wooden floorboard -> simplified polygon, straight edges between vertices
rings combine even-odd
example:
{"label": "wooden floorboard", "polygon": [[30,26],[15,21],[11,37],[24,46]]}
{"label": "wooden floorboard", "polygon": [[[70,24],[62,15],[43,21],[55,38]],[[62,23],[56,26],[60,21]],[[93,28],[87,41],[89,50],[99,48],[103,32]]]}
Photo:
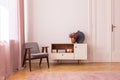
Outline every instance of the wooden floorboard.
{"label": "wooden floorboard", "polygon": [[32,72],[29,71],[29,68],[27,64],[27,67],[24,69],[16,72],[7,79],[8,80],[26,80],[27,76],[32,73],[49,73],[50,71],[50,73],[54,72],[52,73],[57,72],[104,72],[102,71],[106,72],[110,71],[111,72],[120,72],[120,63],[78,63],[80,64],[74,63],[62,63],[50,64],[50,68],[48,70],[48,67],[46,63],[44,63],[40,66],[42,67],[39,67],[39,63],[32,63]]}

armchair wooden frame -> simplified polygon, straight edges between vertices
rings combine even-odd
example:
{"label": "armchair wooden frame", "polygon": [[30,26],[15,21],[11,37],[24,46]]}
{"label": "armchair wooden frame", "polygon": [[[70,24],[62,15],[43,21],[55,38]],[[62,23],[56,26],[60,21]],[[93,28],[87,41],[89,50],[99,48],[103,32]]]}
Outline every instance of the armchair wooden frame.
{"label": "armchair wooden frame", "polygon": [[[47,53],[48,53],[48,52],[47,48],[49,47],[42,47],[42,52],[41,55],[36,56],[32,58],[31,55],[31,50],[32,48],[31,47],[27,47],[26,49],[25,47],[25,53],[23,63],[23,67],[26,63],[26,60],[30,61],[29,62],[29,69],[31,72],[31,60],[36,59],[40,59],[39,66],[41,66],[42,59],[45,58],[46,58],[48,66],[49,69],[49,57]],[[43,52],[44,49],[43,48],[47,49],[46,50],[46,54],[42,54],[44,51]],[[28,56],[28,58],[25,57]]]}

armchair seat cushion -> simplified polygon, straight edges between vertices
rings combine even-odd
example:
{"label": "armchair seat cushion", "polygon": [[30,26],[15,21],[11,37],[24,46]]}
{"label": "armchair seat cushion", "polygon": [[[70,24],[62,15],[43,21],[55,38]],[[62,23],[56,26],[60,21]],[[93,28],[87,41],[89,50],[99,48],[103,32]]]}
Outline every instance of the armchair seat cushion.
{"label": "armchair seat cushion", "polygon": [[31,58],[39,58],[48,57],[48,53],[40,53],[32,54],[31,52]]}

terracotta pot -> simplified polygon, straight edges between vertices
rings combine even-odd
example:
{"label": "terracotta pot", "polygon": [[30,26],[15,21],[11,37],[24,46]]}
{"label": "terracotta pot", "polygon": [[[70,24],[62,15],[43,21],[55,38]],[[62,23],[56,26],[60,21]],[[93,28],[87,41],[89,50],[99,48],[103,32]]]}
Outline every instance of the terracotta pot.
{"label": "terracotta pot", "polygon": [[76,42],[76,39],[75,38],[71,38],[71,42],[74,43]]}

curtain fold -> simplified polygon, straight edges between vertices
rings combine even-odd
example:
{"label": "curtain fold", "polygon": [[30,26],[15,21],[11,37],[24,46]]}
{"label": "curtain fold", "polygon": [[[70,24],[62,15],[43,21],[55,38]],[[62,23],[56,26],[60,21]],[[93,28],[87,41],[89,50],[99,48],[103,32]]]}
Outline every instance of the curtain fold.
{"label": "curtain fold", "polygon": [[[25,41],[24,32],[24,0],[19,0],[19,15],[18,16],[20,19],[20,25],[18,26],[22,26],[20,28],[20,34],[19,32],[20,36],[20,39],[19,37],[20,40],[19,39],[20,43],[22,45],[19,46],[21,50],[20,49],[21,53],[21,62],[18,63],[22,63],[18,66],[21,67],[22,66],[24,55],[24,45]],[[19,16],[20,16],[21,17],[19,17]]]}
{"label": "curtain fold", "polygon": [[[5,80],[6,76],[7,77],[22,67],[23,52],[22,47],[24,43],[24,8],[23,4],[24,6],[24,2],[23,0],[0,0],[0,2],[2,1],[2,3],[0,3],[0,10],[1,14],[0,12],[0,18],[2,17],[2,19],[1,18],[0,21],[0,80]],[[4,21],[1,21],[3,18]],[[5,15],[7,14],[8,16]],[[6,31],[7,29],[7,33]]]}

